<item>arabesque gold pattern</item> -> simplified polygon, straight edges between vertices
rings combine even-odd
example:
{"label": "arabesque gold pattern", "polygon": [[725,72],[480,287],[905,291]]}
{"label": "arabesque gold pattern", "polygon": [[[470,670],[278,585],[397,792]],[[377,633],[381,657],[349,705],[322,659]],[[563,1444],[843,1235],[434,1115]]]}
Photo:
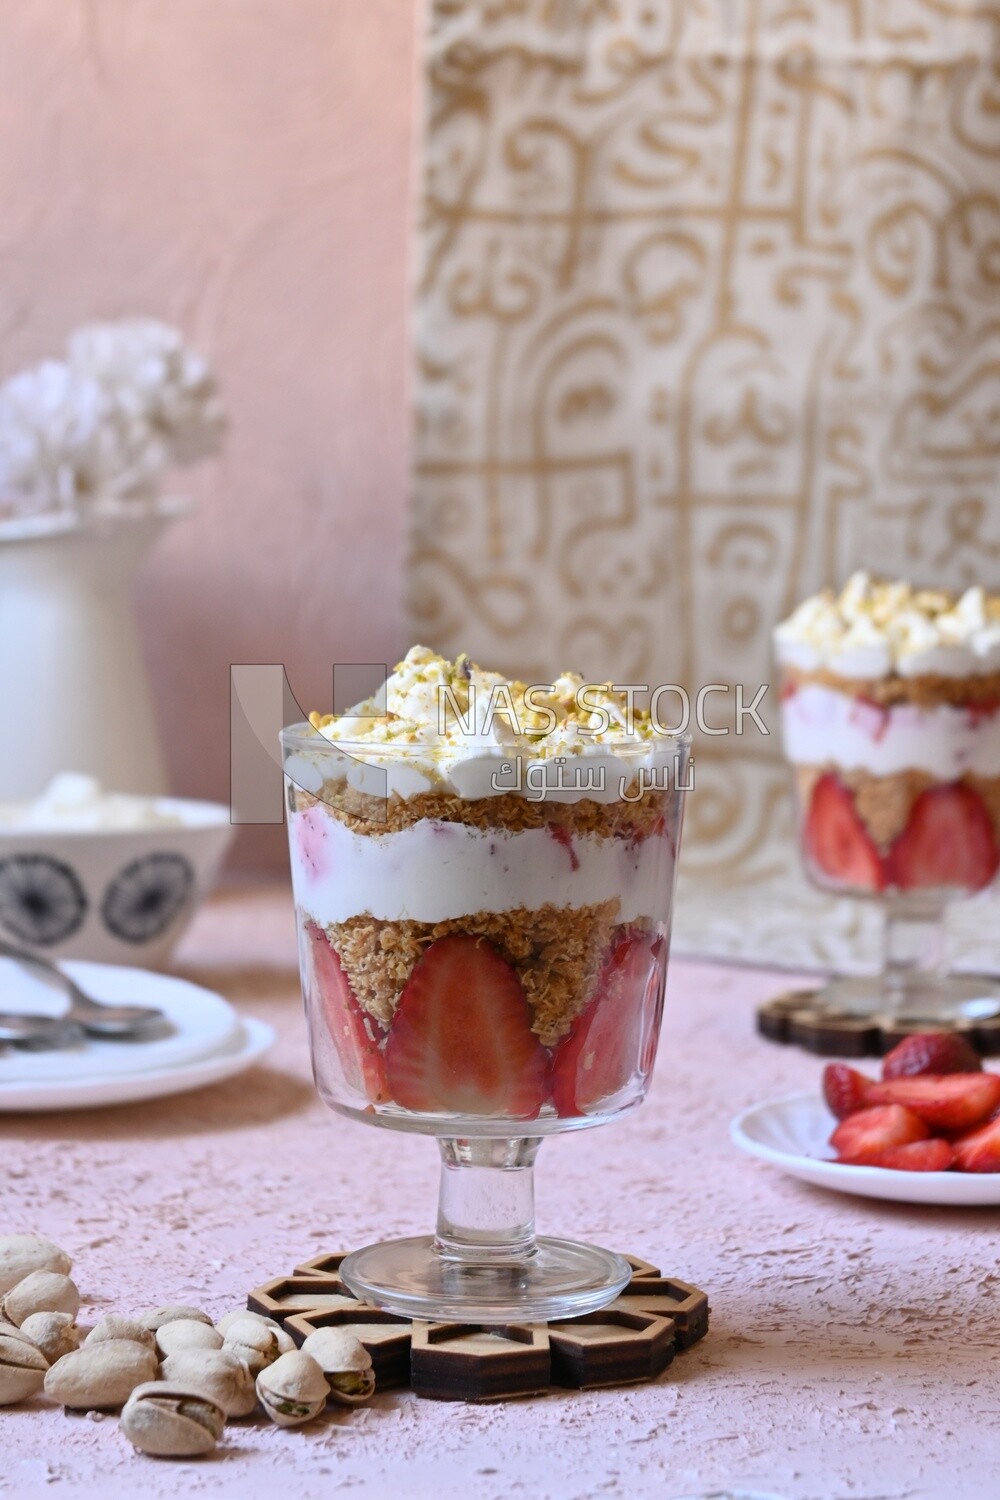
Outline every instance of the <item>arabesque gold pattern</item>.
{"label": "arabesque gold pattern", "polygon": [[[543,680],[564,664],[620,681],[759,684],[770,676],[769,629],[801,596],[859,564],[944,582],[1000,579],[1000,4],[917,0],[432,0],[429,29],[416,330],[416,486],[410,605],[416,637]],[[788,866],[791,816],[777,738],[748,733],[701,741],[689,820],[689,868],[748,884]]]}

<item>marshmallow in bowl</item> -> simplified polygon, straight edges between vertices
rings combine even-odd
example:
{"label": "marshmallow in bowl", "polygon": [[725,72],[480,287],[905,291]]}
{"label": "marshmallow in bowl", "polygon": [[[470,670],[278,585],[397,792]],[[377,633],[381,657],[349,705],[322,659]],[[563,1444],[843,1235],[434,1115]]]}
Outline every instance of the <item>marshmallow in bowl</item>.
{"label": "marshmallow in bowl", "polygon": [[159,799],[129,794],[105,792],[96,778],[76,772],[66,772],[56,776],[37,798],[26,802],[0,804],[0,828],[39,832],[89,832],[138,830],[183,826],[183,820],[177,812],[162,805]]}
{"label": "marshmallow in bowl", "polygon": [[929,675],[956,677],[1000,671],[1000,597],[974,585],[960,595],[945,590],[915,589],[906,581],[879,581],[864,572],[855,572],[838,595],[830,588],[805,600],[773,633],[779,663],[807,672],[825,668],[843,677],[874,679],[893,673],[906,677]]}

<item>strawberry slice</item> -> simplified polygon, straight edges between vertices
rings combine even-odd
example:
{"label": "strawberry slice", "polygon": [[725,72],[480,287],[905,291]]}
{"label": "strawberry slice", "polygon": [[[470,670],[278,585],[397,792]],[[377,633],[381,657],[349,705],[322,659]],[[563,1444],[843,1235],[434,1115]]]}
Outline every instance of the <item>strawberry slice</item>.
{"label": "strawberry slice", "polygon": [[910,1110],[898,1104],[888,1104],[861,1110],[840,1123],[830,1137],[830,1142],[840,1160],[854,1164],[864,1164],[873,1156],[892,1148],[927,1139],[930,1133],[922,1120]]}
{"label": "strawberry slice", "polygon": [[664,984],[666,953],[662,939],[654,934],[628,933],[615,943],[603,966],[595,998],[553,1054],[551,1074],[551,1099],[560,1117],[571,1117],[593,1113],[629,1084],[637,1070],[647,1074],[653,1066]]}
{"label": "strawberry slice", "polygon": [[956,1169],[963,1172],[982,1173],[1000,1172],[1000,1115],[976,1130],[961,1136],[953,1141]]}
{"label": "strawberry slice", "polygon": [[882,1064],[882,1079],[889,1080],[899,1077],[929,1074],[940,1075],[982,1071],[982,1064],[978,1054],[966,1038],[954,1032],[914,1033],[904,1038],[885,1057]]}
{"label": "strawberry slice", "polygon": [[879,853],[858,814],[851,793],[833,774],[827,773],[820,777],[813,790],[803,836],[806,855],[820,872],[841,886],[868,890],[882,890],[885,885],[885,874]]}
{"label": "strawberry slice", "polygon": [[839,1121],[865,1107],[867,1092],[872,1080],[844,1063],[833,1063],[826,1066],[823,1073],[823,1094],[828,1107]]}
{"label": "strawberry slice", "polygon": [[938,1076],[905,1077],[873,1083],[868,1090],[868,1102],[873,1105],[901,1105],[914,1112],[934,1131],[966,1131],[986,1120],[1000,1105],[1000,1075],[984,1072]]}
{"label": "strawberry slice", "polygon": [[863,1157],[859,1159],[841,1158],[844,1164],[873,1166],[903,1171],[934,1172],[946,1171],[954,1164],[956,1154],[952,1145],[942,1139],[931,1138],[888,1148]]}
{"label": "strawberry slice", "polygon": [[432,943],[417,962],[403,990],[386,1045],[385,1060],[390,1093],[397,1105],[415,1112],[534,1119],[545,1100],[548,1055],[531,1030],[531,1016],[522,985],[513,969],[486,940],[465,934],[445,937]]}
{"label": "strawberry slice", "polygon": [[989,814],[980,797],[968,786],[957,784],[930,787],[914,801],[906,826],[896,839],[888,855],[887,866],[889,882],[903,890],[933,887],[947,887],[970,891],[978,890],[990,884],[1000,866],[1000,854]]}
{"label": "strawberry slice", "polygon": [[310,997],[317,1014],[322,1015],[337,1052],[347,1086],[374,1102],[385,1102],[388,1098],[384,1059],[379,1045],[382,1034],[374,1020],[362,1011],[353,993],[339,958],[321,927],[308,920],[305,925],[311,962]]}

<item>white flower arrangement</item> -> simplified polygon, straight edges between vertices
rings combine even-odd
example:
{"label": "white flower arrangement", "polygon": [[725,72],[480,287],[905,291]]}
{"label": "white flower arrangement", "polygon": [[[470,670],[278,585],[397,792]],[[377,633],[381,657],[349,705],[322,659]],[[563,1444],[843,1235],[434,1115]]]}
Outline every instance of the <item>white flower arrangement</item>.
{"label": "white flower arrangement", "polygon": [[137,318],[86,325],[70,338],[66,360],[46,360],[0,384],[0,520],[44,516],[79,519],[155,508],[165,473],[171,467],[189,465],[219,450],[226,421],[213,372],[201,356],[186,344],[179,330],[151,318]]}

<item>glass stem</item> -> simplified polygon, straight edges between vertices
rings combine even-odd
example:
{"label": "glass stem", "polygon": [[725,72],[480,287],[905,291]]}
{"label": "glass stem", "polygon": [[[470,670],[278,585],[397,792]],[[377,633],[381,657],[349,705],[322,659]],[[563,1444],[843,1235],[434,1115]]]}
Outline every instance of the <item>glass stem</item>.
{"label": "glass stem", "polygon": [[510,1265],[526,1261],[535,1255],[534,1164],[540,1143],[540,1138],[497,1139],[469,1138],[444,1138],[439,1140],[442,1162],[435,1248],[443,1258],[486,1265]]}
{"label": "glass stem", "polygon": [[886,900],[886,916],[884,938],[884,968],[886,992],[890,1010],[898,1011],[920,988],[922,981],[932,980],[944,972],[945,954],[944,903],[937,901],[919,902],[890,899]]}

